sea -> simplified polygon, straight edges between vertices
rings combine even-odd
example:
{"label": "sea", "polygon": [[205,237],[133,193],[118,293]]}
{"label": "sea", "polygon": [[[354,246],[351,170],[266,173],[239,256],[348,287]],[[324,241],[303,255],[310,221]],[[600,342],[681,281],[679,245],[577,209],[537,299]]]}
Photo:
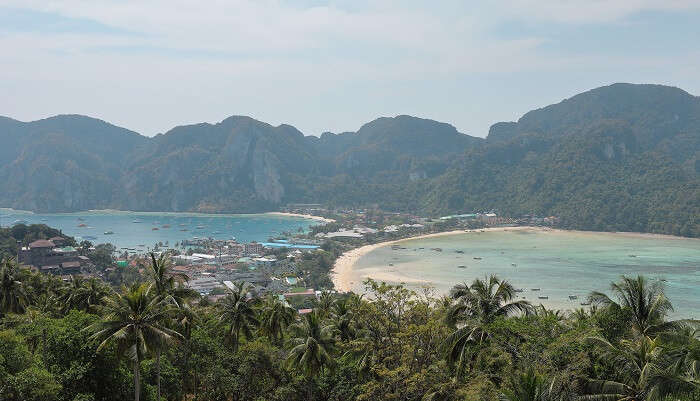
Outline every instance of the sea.
{"label": "sea", "polygon": [[660,281],[675,308],[673,315],[678,318],[700,318],[700,240],[672,237],[605,233],[555,231],[495,231],[473,232],[448,236],[408,240],[398,244],[401,249],[386,246],[375,249],[358,259],[353,268],[353,290],[363,292],[362,280],[365,276],[393,283],[402,283],[418,291],[428,288],[437,294],[446,293],[456,284],[495,274],[522,290],[516,295],[535,304],[557,309],[568,310],[579,308],[591,291],[605,291],[610,294],[610,283],[619,280],[622,275],[645,275],[651,280]]}
{"label": "sea", "polygon": [[315,220],[302,217],[265,214],[219,214],[185,213],[135,212],[117,211],[90,211],[74,213],[44,214],[8,209],[0,209],[0,226],[6,227],[21,222],[28,224],[44,224],[61,230],[64,234],[74,237],[79,241],[88,240],[95,244],[110,243],[119,248],[131,248],[145,251],[154,247],[157,243],[172,246],[179,242],[196,238],[235,239],[240,242],[265,242],[270,238],[308,231],[309,227],[319,223]]}

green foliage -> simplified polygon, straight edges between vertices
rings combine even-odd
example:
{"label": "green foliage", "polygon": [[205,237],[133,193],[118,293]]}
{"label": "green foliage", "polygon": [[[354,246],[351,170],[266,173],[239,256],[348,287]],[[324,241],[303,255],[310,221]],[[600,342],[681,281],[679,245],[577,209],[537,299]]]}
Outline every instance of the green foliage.
{"label": "green foliage", "polygon": [[65,283],[21,270],[16,281],[31,294],[23,314],[6,314],[0,321],[0,399],[73,401],[141,399],[194,400],[248,401],[385,400],[563,401],[593,399],[626,399],[632,401],[695,401],[700,390],[700,328],[695,321],[671,322],[657,305],[664,306],[663,288],[640,278],[625,278],[611,286],[613,295],[593,294],[602,304],[570,313],[534,308],[515,299],[512,285],[493,276],[456,286],[450,297],[434,298],[430,291],[416,292],[400,286],[366,280],[366,295],[324,293],[313,303],[314,311],[301,316],[274,296],[259,300],[241,284],[218,305],[199,304],[182,289],[180,279],[169,273],[168,259],[151,258],[146,282],[111,293],[93,307],[60,307],[40,309],[46,297],[59,306],[65,301],[60,295],[86,289],[87,283]]}

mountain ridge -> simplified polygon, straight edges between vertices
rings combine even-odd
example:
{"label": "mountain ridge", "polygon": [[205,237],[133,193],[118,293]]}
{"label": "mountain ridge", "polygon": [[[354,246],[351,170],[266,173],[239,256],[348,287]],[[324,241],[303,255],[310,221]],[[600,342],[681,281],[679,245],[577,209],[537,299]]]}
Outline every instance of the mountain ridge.
{"label": "mountain ridge", "polygon": [[[696,215],[700,215],[698,184],[700,173],[700,99],[678,88],[657,85],[613,84],[577,94],[560,102],[525,113],[518,121],[494,123],[485,139],[463,134],[450,124],[411,116],[380,117],[362,125],[357,131],[307,136],[290,124],[273,125],[245,116],[233,115],[217,123],[200,123],[174,127],[165,133],[151,137],[83,115],[59,115],[28,123],[0,117],[0,206],[54,212],[109,208],[128,210],[234,212],[253,212],[273,210],[283,203],[310,202],[341,206],[371,206],[436,215],[475,210],[496,210],[504,214],[557,214],[567,227],[593,229],[624,228],[623,214],[638,213],[643,221],[640,230],[700,236]],[[599,209],[599,215],[583,212],[582,198]]]}

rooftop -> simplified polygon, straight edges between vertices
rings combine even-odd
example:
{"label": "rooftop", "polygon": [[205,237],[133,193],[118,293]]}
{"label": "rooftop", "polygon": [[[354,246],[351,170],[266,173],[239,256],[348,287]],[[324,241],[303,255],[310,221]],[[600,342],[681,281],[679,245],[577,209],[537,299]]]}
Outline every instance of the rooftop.
{"label": "rooftop", "polygon": [[41,239],[43,240],[37,240],[29,244],[29,248],[54,248],[55,246],[54,242],[53,242],[49,240],[45,240]]}

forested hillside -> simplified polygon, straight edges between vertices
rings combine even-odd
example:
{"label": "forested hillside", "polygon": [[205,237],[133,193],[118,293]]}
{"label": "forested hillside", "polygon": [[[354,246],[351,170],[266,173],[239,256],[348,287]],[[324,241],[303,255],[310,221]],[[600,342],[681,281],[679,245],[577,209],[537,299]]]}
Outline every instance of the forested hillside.
{"label": "forested hillside", "polygon": [[506,215],[558,215],[566,228],[647,231],[700,237],[700,99],[676,88],[657,85],[616,84],[588,91],[561,102],[525,114],[518,122],[494,123],[486,140],[460,133],[449,124],[408,116],[376,119],[354,132],[307,137],[290,125],[273,126],[247,117],[234,116],[216,124],[183,125],[151,139],[85,116],[59,116],[28,123],[0,118],[0,206],[41,211],[68,211],[108,208],[148,211],[261,212],[294,202],[323,203],[332,206],[377,206],[384,209],[437,215],[490,209]]}

